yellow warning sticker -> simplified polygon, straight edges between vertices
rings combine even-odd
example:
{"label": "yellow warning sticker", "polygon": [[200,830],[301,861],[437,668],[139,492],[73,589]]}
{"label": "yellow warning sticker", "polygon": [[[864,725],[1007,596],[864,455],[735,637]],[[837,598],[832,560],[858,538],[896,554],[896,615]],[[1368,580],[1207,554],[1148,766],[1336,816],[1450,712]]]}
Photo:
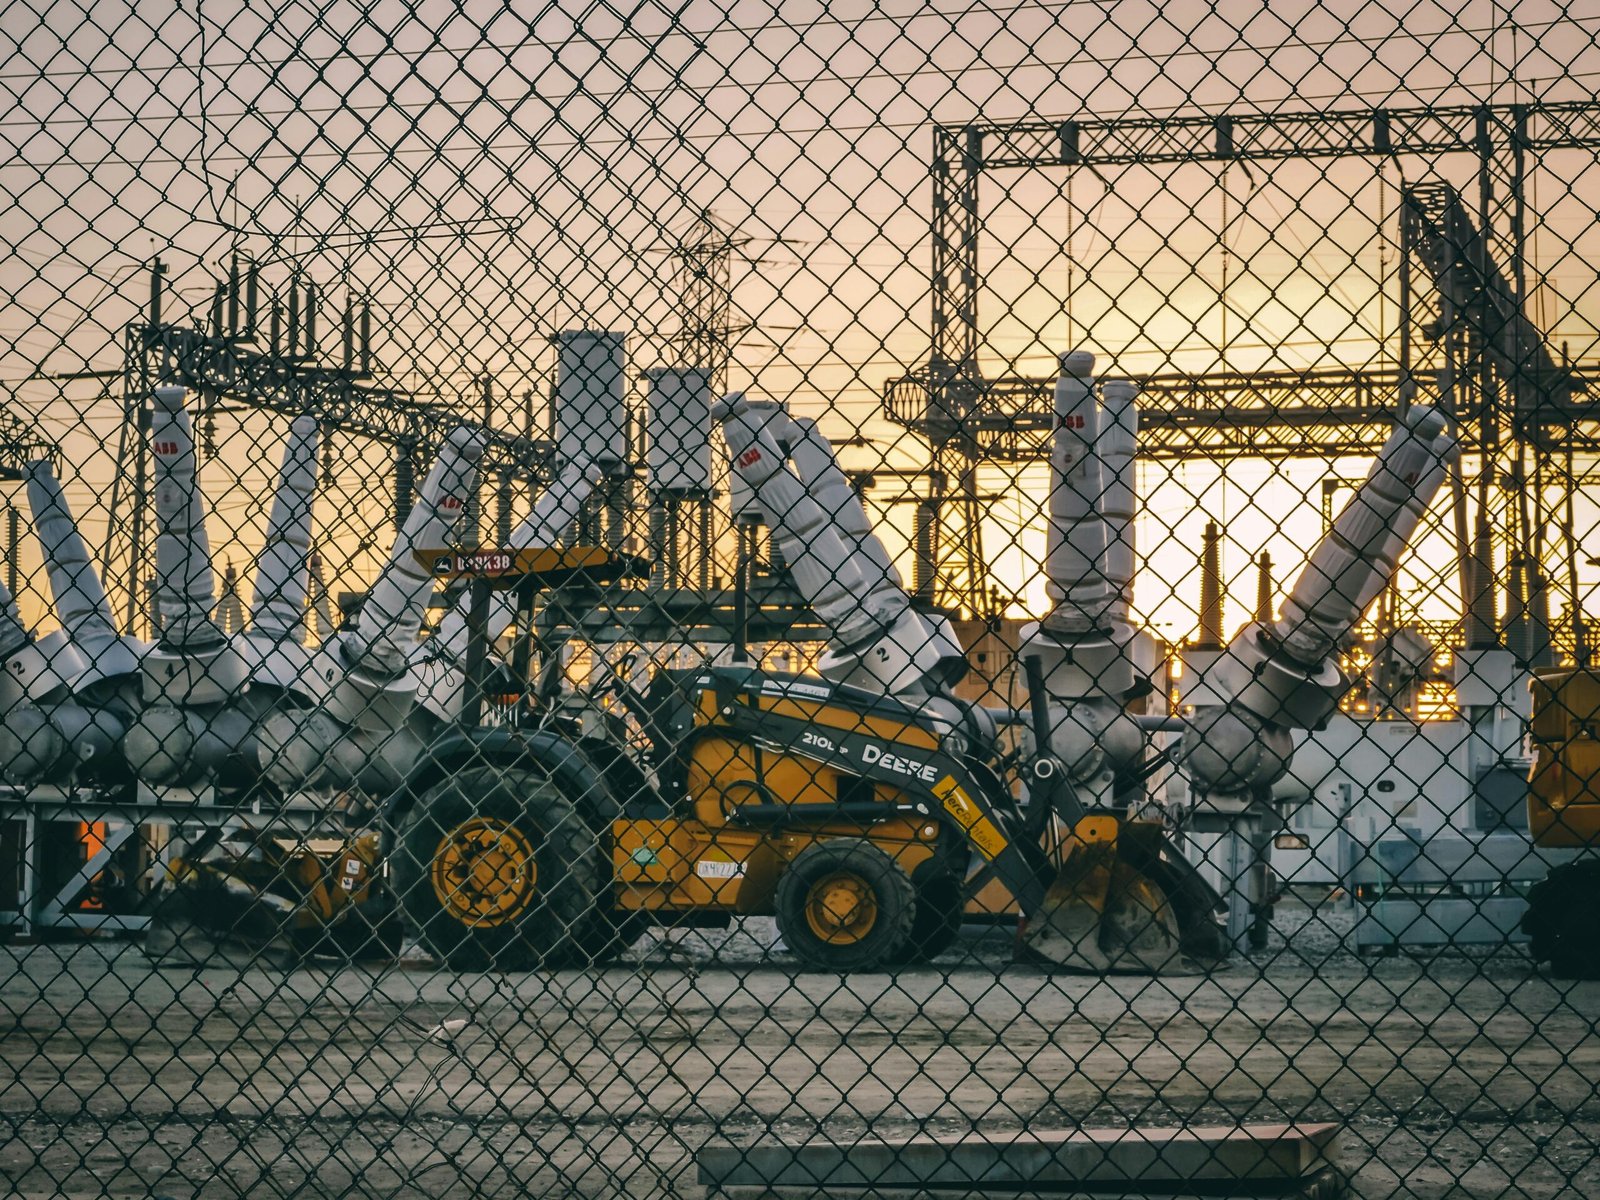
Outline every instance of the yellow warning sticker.
{"label": "yellow warning sticker", "polygon": [[933,785],[933,791],[945,809],[961,826],[972,843],[986,860],[992,860],[1006,848],[1007,841],[1001,832],[972,799],[956,782],[953,777],[948,775]]}

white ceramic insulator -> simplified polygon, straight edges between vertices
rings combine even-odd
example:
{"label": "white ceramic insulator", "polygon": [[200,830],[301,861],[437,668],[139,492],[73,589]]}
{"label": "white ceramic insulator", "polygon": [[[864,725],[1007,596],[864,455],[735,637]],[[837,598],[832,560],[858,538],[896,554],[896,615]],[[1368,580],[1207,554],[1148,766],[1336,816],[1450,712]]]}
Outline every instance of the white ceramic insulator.
{"label": "white ceramic insulator", "polygon": [[1128,381],[1106,381],[1101,388],[1099,452],[1104,474],[1101,508],[1106,527],[1107,550],[1102,570],[1114,594],[1109,615],[1116,621],[1126,620],[1131,601],[1132,583],[1136,569],[1135,520],[1137,502],[1136,469],[1138,413],[1135,401],[1137,389]]}
{"label": "white ceramic insulator", "polygon": [[557,546],[578,517],[582,507],[601,475],[600,468],[593,463],[581,466],[574,464],[568,466],[557,476],[537,499],[529,516],[512,531],[510,541],[511,548],[524,549]]}
{"label": "white ceramic insulator", "polygon": [[[1389,530],[1381,555],[1383,562],[1397,564],[1460,454],[1460,446],[1450,434],[1444,432],[1435,443],[1434,454],[1401,512]],[[1386,574],[1375,573],[1356,600],[1357,613],[1364,613],[1390,581],[1393,570],[1392,564]]]}
{"label": "white ceramic insulator", "polygon": [[465,428],[456,428],[447,436],[420,490],[417,502],[396,538],[388,561],[367,595],[346,653],[351,664],[381,677],[400,674],[419,636],[426,600],[434,586],[432,577],[415,558],[415,550],[445,548],[468,509],[468,500],[477,487],[483,437]]}
{"label": "white ceramic insulator", "polygon": [[1049,620],[1055,629],[1088,631],[1103,626],[1112,616],[1113,603],[1121,593],[1105,570],[1111,531],[1104,507],[1108,481],[1113,475],[1102,448],[1104,412],[1093,395],[1093,356],[1085,352],[1062,354],[1054,401],[1055,427],[1050,461],[1051,479],[1046,536],[1046,592],[1056,607]]}
{"label": "white ceramic insulator", "polygon": [[46,702],[60,699],[60,694],[69,694],[88,671],[88,665],[64,629],[56,629],[35,640],[30,640],[19,649],[11,651],[3,663],[8,688],[14,690],[19,688],[32,700]]}
{"label": "white ceramic insulator", "polygon": [[1422,484],[1429,478],[1441,483],[1444,475],[1435,466],[1446,445],[1438,444],[1445,418],[1430,406],[1413,407],[1391,433],[1368,474],[1315,549],[1290,592],[1273,633],[1292,658],[1307,664],[1317,663],[1329,655],[1360,617],[1366,604],[1391,578],[1402,541],[1390,537],[1411,505],[1418,520],[1422,509],[1416,508]]}
{"label": "white ceramic insulator", "polygon": [[[742,422],[747,425],[770,425],[775,430],[774,439],[786,438],[790,432],[787,412],[780,405],[770,401],[748,400],[742,391],[728,393],[722,400],[722,408],[741,403],[748,408],[742,415]],[[763,519],[758,499],[736,471],[729,478],[729,510],[736,525],[751,525],[760,523]],[[772,531],[774,536],[779,538],[781,547],[781,531]]]}
{"label": "white ceramic insulator", "polygon": [[102,582],[91,561],[50,461],[38,460],[27,464],[26,490],[58,620],[96,679],[137,670],[136,654],[119,636]]}
{"label": "white ceramic insulator", "polygon": [[306,637],[305,619],[313,503],[316,483],[316,456],[319,439],[316,419],[303,415],[293,422],[285,445],[279,483],[270,515],[265,544],[258,560],[250,617],[251,631],[302,644]]}
{"label": "white ceramic insulator", "polygon": [[947,621],[907,608],[903,609],[893,625],[869,642],[853,647],[832,646],[818,663],[818,673],[829,680],[897,695],[931,690],[930,683],[944,682],[944,669],[951,659],[965,661],[965,654]]}
{"label": "white ceramic insulator", "polygon": [[155,387],[150,437],[154,460],[153,486],[156,528],[157,601],[162,620],[162,644],[175,648],[215,645],[223,636],[211,616],[216,594],[202,500],[196,478],[195,445],[183,387]]}
{"label": "white ceramic insulator", "polygon": [[814,420],[785,418],[792,430],[789,460],[798,478],[847,543],[855,545],[864,557],[874,591],[904,592],[902,579],[881,540],[872,528],[860,499],[839,465],[834,447],[822,433]]}
{"label": "white ceramic insulator", "polygon": [[713,417],[721,423],[732,461],[732,470],[756,495],[767,524],[779,541],[796,588],[839,642],[848,647],[888,627],[909,602],[902,592],[897,598],[880,591],[873,595],[873,570],[866,555],[855,544],[848,542],[788,466],[761,414],[752,411],[741,395],[728,396],[713,406]]}

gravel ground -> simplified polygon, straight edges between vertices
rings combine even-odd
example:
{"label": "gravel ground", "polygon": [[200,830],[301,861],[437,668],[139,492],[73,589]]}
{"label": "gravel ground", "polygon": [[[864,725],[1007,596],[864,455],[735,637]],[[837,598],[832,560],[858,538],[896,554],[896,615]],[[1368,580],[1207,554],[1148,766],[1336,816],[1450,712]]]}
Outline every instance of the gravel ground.
{"label": "gravel ground", "polygon": [[941,1134],[1295,1119],[1344,1122],[1344,1159],[1358,1197],[1600,1196],[1600,985],[1545,981],[1516,949],[1363,960],[1348,952],[1349,914],[1281,907],[1269,950],[1208,975],[1091,979],[1011,963],[1007,930],[974,931],[934,966],[846,978],[797,972],[769,922],[643,940],[626,962],[605,970],[456,977],[416,962],[377,971],[317,966],[294,971],[153,968],[133,944],[102,941],[0,948],[0,1175],[14,1196],[214,1197],[700,1196],[692,1155],[705,1142]]}

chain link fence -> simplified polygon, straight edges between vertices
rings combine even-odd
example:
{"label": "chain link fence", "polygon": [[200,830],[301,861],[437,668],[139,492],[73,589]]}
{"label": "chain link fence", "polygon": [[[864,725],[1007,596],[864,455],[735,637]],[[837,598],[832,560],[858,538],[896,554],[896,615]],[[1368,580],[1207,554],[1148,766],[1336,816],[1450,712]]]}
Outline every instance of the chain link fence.
{"label": "chain link fence", "polygon": [[15,1197],[1141,1195],[1584,1197],[1600,1193],[1600,678],[1593,664],[1600,380],[1600,14],[1554,3],[825,3],[113,3],[5,3],[0,493],[0,1179]]}

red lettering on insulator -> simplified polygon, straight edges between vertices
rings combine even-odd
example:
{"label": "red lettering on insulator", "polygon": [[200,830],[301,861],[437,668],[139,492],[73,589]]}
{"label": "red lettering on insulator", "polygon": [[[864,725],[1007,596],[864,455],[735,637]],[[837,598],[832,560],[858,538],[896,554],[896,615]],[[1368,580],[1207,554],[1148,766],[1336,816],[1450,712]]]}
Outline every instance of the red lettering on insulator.
{"label": "red lettering on insulator", "polygon": [[737,457],[737,465],[742,468],[751,466],[762,460],[762,454],[759,448],[751,447]]}

